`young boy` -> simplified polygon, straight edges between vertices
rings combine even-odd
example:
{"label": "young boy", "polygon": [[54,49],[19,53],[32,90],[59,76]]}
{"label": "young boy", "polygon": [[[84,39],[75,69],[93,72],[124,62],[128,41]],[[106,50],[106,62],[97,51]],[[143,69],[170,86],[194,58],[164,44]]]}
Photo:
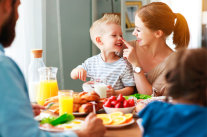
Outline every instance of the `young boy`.
{"label": "young boy", "polygon": [[120,57],[115,53],[123,51],[122,50],[124,45],[121,39],[122,39],[122,32],[120,24],[120,20],[119,16],[112,14],[105,14],[102,18],[94,22],[90,29],[90,35],[93,42],[96,46],[100,49],[101,53],[92,57],[89,58],[83,63],[71,71],[71,78],[74,79],[79,79],[83,81],[86,81],[86,77],[91,77],[95,78],[106,79],[108,85],[111,85],[110,90],[107,91],[107,97],[111,96],[112,95],[119,95],[117,94],[129,95],[133,93],[135,84],[134,81],[132,68],[130,64],[125,60],[121,57]]}

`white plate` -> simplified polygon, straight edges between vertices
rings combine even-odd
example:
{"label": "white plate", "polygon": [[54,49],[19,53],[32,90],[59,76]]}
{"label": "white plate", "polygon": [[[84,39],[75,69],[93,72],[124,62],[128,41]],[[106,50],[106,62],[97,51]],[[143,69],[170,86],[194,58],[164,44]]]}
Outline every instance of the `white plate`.
{"label": "white plate", "polygon": [[88,114],[89,113],[85,113],[73,112],[73,115],[76,116],[83,116]]}
{"label": "white plate", "polygon": [[54,129],[42,127],[39,127],[40,129],[45,131],[52,132],[63,132],[67,130],[63,129]]}
{"label": "white plate", "polygon": [[119,128],[127,126],[132,124],[136,121],[133,119],[128,123],[127,123],[119,125],[105,125],[105,127],[110,128]]}
{"label": "white plate", "polygon": [[40,121],[44,118],[47,118],[53,115],[50,114],[45,112],[41,112],[40,115],[36,116],[35,119],[35,120]]}
{"label": "white plate", "polygon": [[[81,129],[82,125],[83,125],[84,121],[75,119],[75,120],[72,121],[68,123],[58,125],[55,127],[47,127],[39,126],[40,129],[45,131],[54,132],[62,132],[66,131],[73,130]],[[80,124],[74,123],[72,122],[76,121],[80,122]],[[65,128],[66,126],[70,126],[72,128]]]}
{"label": "white plate", "polygon": [[140,117],[137,121],[138,126],[143,134],[144,130],[144,129],[142,125],[142,119]]}
{"label": "white plate", "polygon": [[[73,112],[73,115],[76,116],[82,116],[90,114],[88,113],[83,113],[77,112]],[[99,110],[98,109],[97,113],[101,113],[105,111],[104,110],[103,108]]]}

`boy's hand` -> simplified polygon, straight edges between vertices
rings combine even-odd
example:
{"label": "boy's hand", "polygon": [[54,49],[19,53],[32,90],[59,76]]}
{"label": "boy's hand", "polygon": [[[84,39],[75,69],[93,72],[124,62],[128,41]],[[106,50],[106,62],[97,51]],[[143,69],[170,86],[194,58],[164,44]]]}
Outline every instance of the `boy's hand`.
{"label": "boy's hand", "polygon": [[76,68],[72,70],[71,74],[71,78],[74,79],[79,79],[83,81],[86,81],[87,71],[85,69],[81,68]]}
{"label": "boy's hand", "polygon": [[85,69],[81,68],[77,68],[77,73],[78,79],[79,79],[83,81],[87,81],[86,80],[87,73]]}
{"label": "boy's hand", "polygon": [[111,85],[109,85],[108,88],[107,92],[106,90],[107,96],[107,98],[113,96],[115,94],[115,90],[113,89]]}

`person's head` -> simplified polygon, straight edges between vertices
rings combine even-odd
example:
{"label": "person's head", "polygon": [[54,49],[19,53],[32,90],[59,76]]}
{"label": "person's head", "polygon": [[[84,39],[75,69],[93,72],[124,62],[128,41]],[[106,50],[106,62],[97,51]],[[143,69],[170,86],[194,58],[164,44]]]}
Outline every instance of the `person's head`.
{"label": "person's head", "polygon": [[168,65],[167,66],[167,72],[165,76],[167,84],[167,96],[170,96],[174,98],[172,99],[176,99],[180,100],[180,99],[196,104],[200,104],[204,106],[207,106],[207,49],[193,49],[187,50],[186,48],[175,53],[174,55],[170,56],[170,61]]}
{"label": "person's head", "polygon": [[6,20],[2,26],[1,30],[0,39],[0,43],[5,47],[9,47],[13,41],[15,37],[15,30],[16,22],[19,16],[18,13],[18,7],[20,4],[20,0],[12,0],[11,3],[11,13],[7,20]]}
{"label": "person's head", "polygon": [[[145,31],[147,28],[147,32],[150,32],[154,34],[153,36],[149,36],[149,34],[145,34],[148,35],[148,41],[153,40],[149,38],[155,37],[153,38],[164,38],[166,41],[166,37],[170,35],[173,31],[173,42],[176,46],[175,48],[177,49],[187,47],[189,43],[190,37],[189,29],[188,26],[187,22],[184,17],[180,14],[179,13],[175,13],[171,10],[167,4],[160,2],[153,2],[149,4],[142,7],[136,12],[135,19],[135,29],[133,33],[136,37],[137,35],[138,40],[142,41],[142,31]],[[141,29],[145,26],[144,30]]]}
{"label": "person's head", "polygon": [[9,16],[11,13],[11,1],[13,0],[0,0],[0,32],[3,24],[4,24],[5,20],[7,20]]}
{"label": "person's head", "polygon": [[120,24],[121,23],[120,19],[118,15],[110,14],[104,14],[104,16],[100,19],[94,22],[91,27],[90,30],[90,35],[93,42],[101,51],[116,52],[117,52],[121,51],[123,46],[123,42],[121,40],[122,36],[122,32]]}

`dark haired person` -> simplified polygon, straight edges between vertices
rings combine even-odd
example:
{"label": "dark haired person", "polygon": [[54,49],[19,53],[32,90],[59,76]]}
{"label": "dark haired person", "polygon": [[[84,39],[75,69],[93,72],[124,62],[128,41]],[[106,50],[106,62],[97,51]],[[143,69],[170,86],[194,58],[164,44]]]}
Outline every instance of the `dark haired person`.
{"label": "dark haired person", "polygon": [[192,49],[190,50],[182,50],[170,56],[169,60],[172,61],[167,64],[167,68],[166,72],[165,77],[167,84],[167,88],[166,92],[167,96],[172,98],[172,101],[168,102],[153,102],[146,106],[139,114],[142,119],[142,124],[144,128],[144,137],[184,137],[207,137],[207,129],[206,131],[207,123],[207,49]]}
{"label": "dark haired person", "polygon": [[168,58],[174,51],[168,46],[166,42],[166,38],[173,32],[173,42],[176,46],[175,49],[186,48],[188,45],[190,37],[188,25],[185,19],[182,15],[178,13],[174,13],[165,3],[159,2],[154,2],[140,8],[136,13],[135,18],[135,28],[132,35],[136,36],[137,40],[129,42],[124,41],[127,48],[124,50],[123,55],[132,65],[134,69],[134,74],[135,82],[138,92],[142,94],[147,94],[151,95],[153,92],[157,95],[163,95],[165,91],[165,85],[164,80],[163,73],[165,69]]}
{"label": "dark haired person", "polygon": [[39,123],[34,120],[33,116],[39,113],[39,109],[42,109],[37,105],[31,106],[28,95],[28,91],[23,74],[17,64],[10,58],[5,55],[4,48],[9,47],[13,41],[15,36],[15,28],[16,22],[18,18],[18,8],[20,4],[20,0],[0,0],[0,93],[0,99],[1,103],[0,108],[0,137],[79,137],[101,137],[104,135],[105,129],[101,119],[96,118],[95,114],[91,114],[86,118],[84,127],[80,130],[75,131],[71,131],[60,133],[52,133],[41,131],[39,128]]}

